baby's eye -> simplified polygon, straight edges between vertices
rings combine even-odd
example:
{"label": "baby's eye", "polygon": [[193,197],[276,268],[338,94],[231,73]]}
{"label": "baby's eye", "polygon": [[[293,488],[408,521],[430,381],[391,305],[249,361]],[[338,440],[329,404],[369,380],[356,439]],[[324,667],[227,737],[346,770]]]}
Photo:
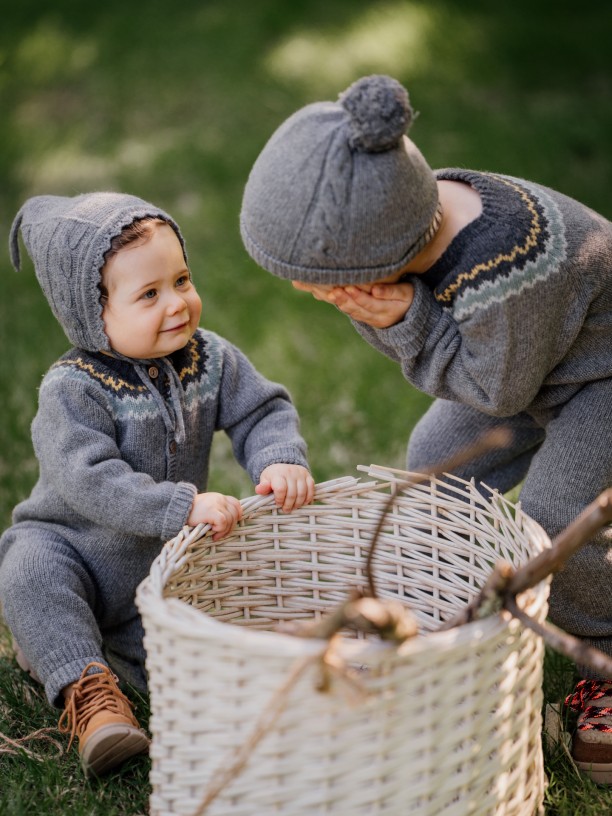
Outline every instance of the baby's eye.
{"label": "baby's eye", "polygon": [[151,300],[155,298],[157,294],[157,290],[153,289],[150,289],[143,294],[143,299]]}
{"label": "baby's eye", "polygon": [[189,283],[190,279],[188,275],[183,275],[178,278],[176,282],[176,286],[179,287],[184,286]]}

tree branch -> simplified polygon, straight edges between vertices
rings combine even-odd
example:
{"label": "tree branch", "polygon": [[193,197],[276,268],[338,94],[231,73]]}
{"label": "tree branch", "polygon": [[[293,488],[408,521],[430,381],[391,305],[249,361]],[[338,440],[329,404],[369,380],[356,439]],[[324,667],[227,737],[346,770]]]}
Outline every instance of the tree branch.
{"label": "tree branch", "polygon": [[508,587],[508,592],[514,595],[534,586],[549,575],[560,571],[565,565],[568,559],[578,551],[601,527],[612,522],[612,489],[607,489],[594,501],[563,531],[554,538],[551,548],[543,551],[517,570]]}
{"label": "tree branch", "polygon": [[452,472],[491,450],[508,446],[512,438],[509,428],[501,427],[490,431],[480,437],[475,443],[442,462],[428,467],[416,472],[414,477],[411,473],[405,481],[394,483],[391,494],[382,508],[378,522],[374,532],[366,560],[365,569],[370,597],[377,598],[377,592],[372,567],[374,555],[386,517],[395,500],[398,489],[407,490],[433,477],[437,477]]}
{"label": "tree branch", "polygon": [[515,597],[509,596],[505,600],[504,605],[508,612],[541,637],[550,647],[566,656],[578,665],[585,665],[602,677],[612,678],[612,658],[600,650],[590,646],[584,641],[579,639],[548,622],[544,624],[535,620],[519,607]]}

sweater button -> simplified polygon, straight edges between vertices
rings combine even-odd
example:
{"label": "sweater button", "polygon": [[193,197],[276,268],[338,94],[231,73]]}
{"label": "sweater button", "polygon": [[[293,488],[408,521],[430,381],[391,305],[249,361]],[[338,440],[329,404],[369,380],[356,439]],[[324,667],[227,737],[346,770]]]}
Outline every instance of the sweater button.
{"label": "sweater button", "polygon": [[177,448],[177,444],[175,440],[172,440],[169,445],[169,449],[170,453],[174,455],[176,452]]}
{"label": "sweater button", "polygon": [[150,366],[148,370],[148,372],[149,376],[153,379],[157,378],[159,374],[159,369],[155,366]]}

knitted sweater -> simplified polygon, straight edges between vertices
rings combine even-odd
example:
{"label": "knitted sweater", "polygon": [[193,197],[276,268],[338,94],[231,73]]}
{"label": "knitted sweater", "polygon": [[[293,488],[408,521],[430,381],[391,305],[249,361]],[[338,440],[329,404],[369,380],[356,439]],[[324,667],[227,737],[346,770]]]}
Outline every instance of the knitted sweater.
{"label": "knitted sweater", "polygon": [[[210,451],[214,432],[221,429],[230,436],[235,457],[256,483],[263,468],[278,462],[307,466],[304,441],[299,434],[297,414],[284,388],[263,378],[240,351],[224,339],[208,331],[198,330],[187,346],[168,358],[152,361],[138,373],[135,363],[72,348],[47,372],[40,389],[39,408],[32,427],[34,448],[40,465],[40,477],[30,496],[14,509],[13,524],[0,539],[0,561],[6,551],[22,534],[67,541],[78,553],[96,579],[104,597],[112,598],[120,620],[120,608],[132,605],[134,587],[146,574],[163,541],[175,536],[186,523],[195,494],[206,489]],[[181,386],[180,404],[173,404],[169,380],[163,370],[172,364]],[[184,421],[184,441],[173,429],[180,410]]]}
{"label": "knitted sweater", "polygon": [[585,382],[612,377],[612,223],[573,199],[540,185],[506,176],[452,169],[437,171],[437,178],[467,182],[480,193],[483,213],[458,233],[440,259],[425,274],[409,276],[414,286],[414,300],[402,321],[384,330],[353,321],[356,328],[371,345],[399,363],[408,382],[432,396],[459,402],[494,416],[511,416],[523,410],[542,418],[571,398]]}

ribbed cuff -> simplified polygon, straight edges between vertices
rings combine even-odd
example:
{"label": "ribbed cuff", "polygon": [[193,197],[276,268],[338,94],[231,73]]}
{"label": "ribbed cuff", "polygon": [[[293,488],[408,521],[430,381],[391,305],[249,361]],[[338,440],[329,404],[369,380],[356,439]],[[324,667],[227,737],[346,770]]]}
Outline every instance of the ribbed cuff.
{"label": "ribbed cuff", "polygon": [[310,471],[307,460],[301,450],[293,446],[274,446],[266,448],[250,460],[248,464],[248,472],[254,484],[258,484],[261,474],[266,467],[273,464],[281,464],[300,465]]}
{"label": "ribbed cuff", "polygon": [[180,532],[187,522],[194,499],[197,493],[197,488],[193,484],[186,482],[179,482],[169,505],[164,520],[162,530],[162,540],[165,542],[174,538]]}
{"label": "ribbed cuff", "polygon": [[39,674],[44,680],[45,691],[50,704],[61,709],[64,704],[62,689],[79,679],[83,671],[89,663],[96,662],[108,665],[106,659],[102,656],[100,645],[95,640],[80,642],[78,647],[72,647],[68,644],[61,650],[56,650],[47,655],[36,669]]}

